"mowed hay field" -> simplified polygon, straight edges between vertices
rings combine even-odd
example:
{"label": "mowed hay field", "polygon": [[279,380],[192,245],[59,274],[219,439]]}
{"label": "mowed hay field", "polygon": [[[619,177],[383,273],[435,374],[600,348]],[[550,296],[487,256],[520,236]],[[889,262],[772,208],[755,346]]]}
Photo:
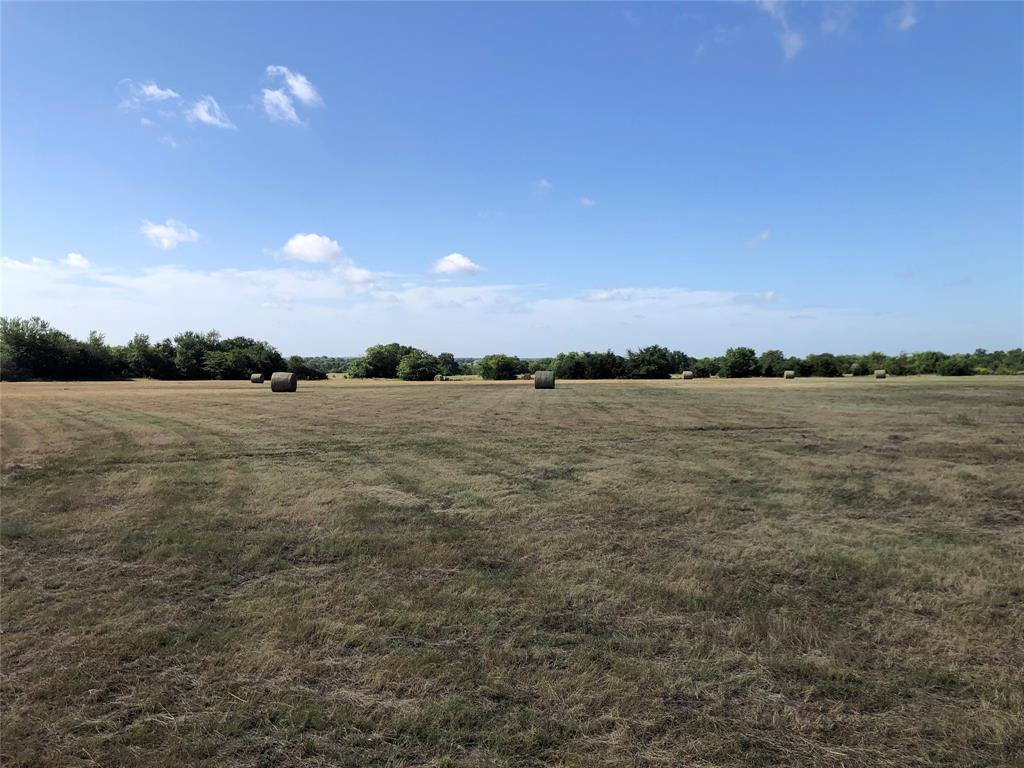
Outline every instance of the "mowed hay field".
{"label": "mowed hay field", "polygon": [[1024,377],[971,379],[568,382],[538,392],[531,382],[391,384],[340,380],[301,384],[294,395],[243,382],[6,383],[2,385],[2,724],[0,762],[5,766],[322,766],[1021,766],[1024,749]]}

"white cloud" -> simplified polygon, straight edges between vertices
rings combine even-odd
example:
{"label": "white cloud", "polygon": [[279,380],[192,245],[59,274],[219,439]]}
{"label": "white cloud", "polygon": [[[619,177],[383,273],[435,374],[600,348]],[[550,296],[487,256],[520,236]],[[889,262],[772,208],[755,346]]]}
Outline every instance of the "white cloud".
{"label": "white cloud", "polygon": [[139,82],[129,79],[123,79],[120,84],[123,88],[122,92],[125,96],[119,105],[122,110],[133,110],[140,109],[147,104],[157,102],[177,101],[182,98],[177,92],[168,88],[162,88],[153,82]]}
{"label": "white cloud", "polygon": [[186,116],[189,122],[197,122],[224,129],[232,129],[237,128],[230,120],[215,99],[210,95],[200,97],[186,112]]}
{"label": "white cloud", "polygon": [[281,77],[284,81],[284,87],[277,89],[262,89],[262,102],[266,114],[273,120],[298,124],[303,123],[294,107],[293,97],[305,106],[318,107],[323,106],[323,99],[310,81],[303,75],[282,66],[273,65],[266,67],[266,76],[273,78]]}
{"label": "white cloud", "polygon": [[803,35],[798,32],[787,29],[780,33],[780,42],[786,59],[790,59],[794,58],[804,45]]}
{"label": "white cloud", "polygon": [[305,76],[282,66],[273,65],[266,67],[266,74],[271,77],[282,76],[290,93],[303,104],[309,106],[323,106],[323,100],[315,87]]}
{"label": "white cloud", "polygon": [[853,5],[849,3],[825,3],[823,7],[820,26],[821,32],[827,35],[836,34],[840,35],[845,34],[853,17],[854,11]]}
{"label": "white cloud", "polygon": [[531,188],[535,194],[544,195],[550,192],[553,188],[553,183],[549,180],[545,178],[541,178],[531,182]]}
{"label": "white cloud", "polygon": [[267,115],[273,120],[297,123],[302,123],[294,108],[292,101],[283,90],[277,90],[263,89],[262,96],[264,109]]}
{"label": "white cloud", "polygon": [[579,204],[583,207],[592,207],[597,204],[596,200],[588,196],[583,196],[579,198]]}
{"label": "white cloud", "polygon": [[184,223],[168,218],[163,224],[158,224],[145,220],[140,230],[152,243],[162,249],[167,250],[173,249],[180,243],[198,241],[199,235],[197,231],[188,227]]}
{"label": "white cloud", "polygon": [[89,260],[79,253],[70,251],[62,261],[63,264],[74,269],[85,269],[92,266]]}
{"label": "white cloud", "polygon": [[779,35],[779,43],[787,60],[793,59],[804,46],[804,36],[799,32],[790,28],[786,14],[784,3],[777,0],[757,0],[757,6],[763,11],[773,18],[780,28]]}
{"label": "white cloud", "polygon": [[460,253],[454,252],[438,260],[433,266],[432,271],[436,273],[449,275],[456,274],[470,274],[482,272],[484,268],[477,264],[467,257]]}
{"label": "white cloud", "polygon": [[917,24],[918,20],[916,16],[916,8],[913,2],[906,2],[894,13],[893,21],[897,29],[901,31],[907,31]]}
{"label": "white cloud", "polygon": [[342,255],[342,248],[336,241],[322,235],[311,233],[302,233],[292,236],[280,250],[286,258],[311,263],[327,263],[339,260]]}
{"label": "white cloud", "polygon": [[[392,339],[435,351],[449,348],[459,355],[480,355],[499,351],[527,356],[577,349],[627,349],[658,342],[696,355],[719,354],[727,347],[742,344],[760,349],[781,348],[792,355],[828,348],[898,350],[893,343],[912,348],[970,348],[979,338],[976,324],[922,322],[918,315],[814,307],[815,322],[804,320],[810,308],[773,297],[771,292],[699,291],[676,288],[613,288],[603,292],[559,294],[537,285],[422,283],[386,285],[385,281],[359,280],[361,270],[344,262],[259,269],[192,270],[176,266],[160,266],[139,271],[97,268],[78,271],[59,261],[0,259],[2,301],[6,315],[45,317],[57,327],[84,338],[92,328],[104,332],[113,344],[127,341],[138,331],[159,339],[187,328],[216,328],[226,336],[243,335],[266,339],[286,354],[357,354],[368,345]],[[1013,345],[1004,323],[991,321],[983,329],[990,346]],[[274,311],[251,312],[262,305]]]}
{"label": "white cloud", "polygon": [[140,125],[144,127],[153,127],[157,125],[153,120],[147,117],[143,116],[144,117],[140,117]]}
{"label": "white cloud", "polygon": [[761,231],[745,242],[746,248],[753,248],[767,241],[770,237],[770,231],[766,229]]}

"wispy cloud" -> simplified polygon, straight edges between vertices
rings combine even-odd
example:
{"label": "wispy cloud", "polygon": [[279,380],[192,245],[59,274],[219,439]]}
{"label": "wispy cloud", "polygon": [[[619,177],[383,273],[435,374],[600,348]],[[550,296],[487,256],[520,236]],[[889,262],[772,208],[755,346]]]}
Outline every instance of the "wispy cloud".
{"label": "wispy cloud", "polygon": [[138,110],[148,104],[181,100],[181,95],[169,88],[162,88],[154,82],[140,82],[127,78],[119,82],[124,96],[118,107],[123,110]]}
{"label": "wispy cloud", "polygon": [[589,196],[583,196],[579,198],[579,204],[583,207],[589,208],[597,205],[597,201]]}
{"label": "wispy cloud", "polygon": [[278,89],[262,89],[262,101],[265,113],[272,120],[297,124],[303,124],[294,106],[295,99],[304,106],[322,107],[324,102],[315,86],[303,75],[283,66],[271,65],[264,70],[269,78],[283,80],[283,85]]}
{"label": "wispy cloud", "polygon": [[774,19],[779,26],[779,43],[787,60],[794,58],[804,46],[803,34],[790,28],[787,18],[784,3],[779,0],[757,0],[757,6]]}
{"label": "wispy cloud", "polygon": [[823,4],[820,25],[821,32],[826,35],[844,35],[852,20],[854,13],[854,8],[851,3],[839,2]]}
{"label": "wispy cloud", "polygon": [[916,13],[916,5],[912,2],[905,2],[896,10],[892,17],[893,23],[898,30],[902,31],[906,31],[910,29],[918,23],[918,19]]}
{"label": "wispy cloud", "polygon": [[157,224],[145,219],[139,231],[155,245],[164,250],[170,250],[176,248],[181,243],[198,241],[199,233],[182,222],[172,219],[168,219],[162,224]]}
{"label": "wispy cloud", "polygon": [[553,183],[549,180],[545,178],[541,178],[531,182],[531,189],[535,195],[547,195],[553,188]]}
{"label": "wispy cloud", "polygon": [[283,90],[263,89],[262,94],[263,106],[266,113],[272,120],[296,123],[302,123],[294,107],[292,101]]}
{"label": "wispy cloud", "polygon": [[484,268],[461,253],[454,252],[436,261],[431,270],[437,274],[449,275],[464,274],[474,274],[484,271]]}
{"label": "wispy cloud", "polygon": [[759,232],[751,238],[744,242],[747,248],[755,248],[768,240],[771,234],[769,230],[766,229]]}
{"label": "wispy cloud", "polygon": [[[429,349],[453,349],[468,356],[500,351],[523,355],[551,354],[560,350],[610,348],[620,351],[649,343],[679,344],[665,329],[686,327],[702,329],[686,342],[688,354],[720,354],[723,348],[739,343],[767,349],[797,338],[803,352],[835,345],[838,338],[847,348],[882,348],[896,327],[911,333],[919,324],[900,326],[894,315],[827,309],[816,310],[813,325],[789,317],[802,309],[776,298],[770,292],[614,287],[602,291],[555,293],[545,286],[407,281],[389,286],[387,277],[359,269],[343,258],[327,263],[283,265],[268,268],[207,270],[165,265],[141,269],[72,267],[63,260],[0,258],[5,279],[0,287],[5,311],[12,315],[40,315],[75,335],[84,336],[91,329],[104,330],[112,341],[126,341],[137,331],[160,338],[190,327],[216,328],[228,336],[240,334],[268,339],[287,354],[353,353],[389,337]],[[252,312],[253,307],[272,307],[274,312]],[[972,341],[969,328],[963,334],[963,346]],[[347,329],[339,349],[338,327]],[[935,345],[930,337],[914,344]]]}
{"label": "wispy cloud", "polygon": [[306,77],[300,73],[294,72],[284,66],[273,65],[266,67],[266,74],[271,77],[283,77],[286,86],[291,95],[307,106],[323,106],[323,101],[318,91]]}
{"label": "wispy cloud", "polygon": [[214,97],[207,95],[200,98],[189,107],[186,113],[186,118],[191,122],[197,122],[219,128],[226,129],[235,129],[236,127],[227,116]]}

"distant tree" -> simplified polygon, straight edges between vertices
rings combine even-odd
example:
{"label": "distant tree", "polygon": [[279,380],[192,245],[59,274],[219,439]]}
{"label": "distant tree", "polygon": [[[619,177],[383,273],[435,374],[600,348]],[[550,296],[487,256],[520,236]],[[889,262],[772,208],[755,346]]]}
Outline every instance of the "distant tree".
{"label": "distant tree", "polygon": [[627,357],[625,374],[628,378],[643,379],[661,379],[670,378],[673,368],[668,349],[662,346],[654,345],[639,349],[635,352],[627,349]]}
{"label": "distant tree", "polygon": [[301,356],[294,355],[287,358],[285,365],[286,370],[296,374],[299,379],[306,380],[321,380],[327,378],[327,373],[311,365]]}
{"label": "distant tree", "polygon": [[584,357],[580,353],[574,352],[567,352],[557,354],[552,363],[552,369],[557,379],[581,379],[586,378],[586,365]]}
{"label": "distant tree", "polygon": [[837,377],[842,375],[840,366],[835,356],[830,353],[808,355],[805,359],[805,363],[812,376],[827,377]]}
{"label": "distant tree", "polygon": [[436,356],[437,361],[438,373],[448,376],[458,375],[461,371],[461,366],[452,353],[448,352],[443,352]]}
{"label": "distant tree", "polygon": [[760,355],[757,361],[757,367],[759,375],[766,377],[775,377],[782,376],[785,370],[785,357],[782,351],[778,350],[767,350]]}
{"label": "distant tree", "polygon": [[716,357],[705,357],[698,359],[693,359],[691,363],[691,368],[696,378],[705,378],[714,377],[718,375],[722,367],[723,359]]}
{"label": "distant tree", "polygon": [[672,369],[672,373],[681,373],[682,371],[690,369],[691,358],[681,351],[674,350],[669,352],[669,359]]}
{"label": "distant tree", "polygon": [[757,358],[754,349],[746,347],[728,348],[719,375],[728,378],[745,378],[753,376],[758,370]]}
{"label": "distant tree", "polygon": [[371,346],[366,349],[363,359],[365,363],[367,377],[374,378],[397,378],[398,364],[403,356],[414,350],[414,348],[396,343]]}
{"label": "distant tree", "polygon": [[369,368],[366,362],[365,358],[359,357],[349,361],[346,368],[346,373],[353,378],[369,378]]}
{"label": "distant tree", "polygon": [[174,337],[175,353],[175,366],[179,375],[183,378],[190,379],[210,378],[209,372],[205,367],[205,359],[208,352],[216,351],[220,338],[216,331],[210,331],[204,334],[192,331],[186,331]]}
{"label": "distant tree", "polygon": [[850,367],[850,373],[854,376],[865,376],[871,374],[873,370],[869,362],[864,358],[858,358]]}
{"label": "distant tree", "polygon": [[520,371],[521,361],[516,357],[500,354],[487,355],[476,363],[481,378],[492,380],[513,380]]}
{"label": "distant tree", "polygon": [[438,358],[422,350],[414,349],[403,356],[399,362],[397,373],[398,378],[409,381],[425,381],[432,380],[439,372]]}
{"label": "distant tree", "polygon": [[969,357],[965,355],[954,355],[952,356],[945,356],[942,360],[938,362],[936,372],[944,376],[966,376],[974,374],[974,370]]}

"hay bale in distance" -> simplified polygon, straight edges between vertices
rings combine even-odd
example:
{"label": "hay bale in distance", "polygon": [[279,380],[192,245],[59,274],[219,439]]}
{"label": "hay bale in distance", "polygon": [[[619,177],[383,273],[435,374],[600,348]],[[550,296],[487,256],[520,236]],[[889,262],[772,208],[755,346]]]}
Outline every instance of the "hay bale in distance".
{"label": "hay bale in distance", "polygon": [[535,389],[550,389],[555,388],[555,377],[553,371],[536,371],[534,374],[534,383]]}
{"label": "hay bale in distance", "polygon": [[795,377],[795,371],[793,370],[786,370],[783,374],[783,378],[786,379],[794,379]]}
{"label": "hay bale in distance", "polygon": [[447,377],[442,374],[436,374],[433,378],[434,381],[446,381]]}
{"label": "hay bale in distance", "polygon": [[878,369],[880,370],[875,370],[874,375],[874,379],[885,379],[887,375],[886,370]]}
{"label": "hay bale in distance", "polygon": [[274,372],[271,377],[271,390],[274,392],[295,392],[297,389],[297,374],[290,372]]}
{"label": "hay bale in distance", "polygon": [[250,383],[256,384],[260,384],[264,383],[264,375],[261,373],[253,373],[250,377]]}
{"label": "hay bale in distance", "polygon": [[691,371],[683,371],[682,374],[682,379],[685,380],[690,380],[694,378],[694,373]]}

